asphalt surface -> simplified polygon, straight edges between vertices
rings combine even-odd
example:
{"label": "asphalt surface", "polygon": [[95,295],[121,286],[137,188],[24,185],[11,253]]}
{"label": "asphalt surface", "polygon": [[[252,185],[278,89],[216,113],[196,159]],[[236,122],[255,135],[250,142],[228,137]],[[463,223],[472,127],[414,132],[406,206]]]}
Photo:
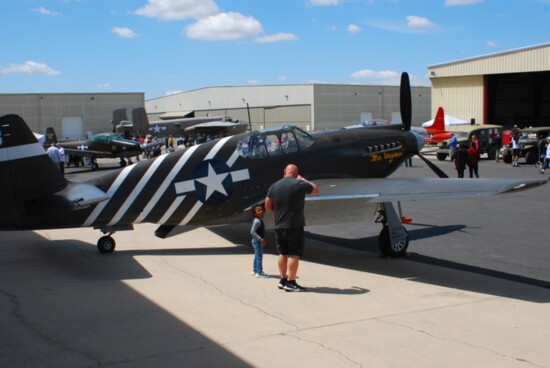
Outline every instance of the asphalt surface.
{"label": "asphalt surface", "polygon": [[[100,255],[94,247],[101,232],[91,229],[79,229],[0,233],[0,367],[193,367],[197,366],[254,367],[550,367],[550,304],[550,254],[547,228],[549,184],[533,190],[477,200],[460,200],[402,203],[403,214],[414,221],[406,226],[410,234],[409,256],[399,259],[380,258],[377,248],[378,223],[308,227],[306,254],[301,262],[299,283],[309,288],[307,293],[286,293],[277,289],[277,277],[262,280],[251,277],[252,255],[247,224],[197,230],[164,240],[153,237],[155,225],[139,225],[134,232],[116,232],[117,250],[111,255]],[[503,163],[481,161],[481,177],[542,177],[532,165],[515,168]],[[78,181],[117,168],[117,161],[101,161],[99,171],[68,168],[67,177]],[[401,167],[392,177],[424,177],[433,175],[424,163],[415,157],[412,168]],[[276,274],[276,257],[270,232],[263,267],[268,274]],[[435,162],[451,176],[456,176],[451,162]]]}

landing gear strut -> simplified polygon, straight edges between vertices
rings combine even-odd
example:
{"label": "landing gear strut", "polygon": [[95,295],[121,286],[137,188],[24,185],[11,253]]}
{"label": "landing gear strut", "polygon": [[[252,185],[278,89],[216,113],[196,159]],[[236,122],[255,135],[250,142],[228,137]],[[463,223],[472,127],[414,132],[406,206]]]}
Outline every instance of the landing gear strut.
{"label": "landing gear strut", "polygon": [[380,252],[383,256],[396,257],[401,257],[405,256],[409,242],[409,236],[407,230],[402,226],[401,221],[394,208],[392,203],[388,202],[378,203],[377,209],[378,215],[375,221],[382,223],[383,227],[379,235],[378,243]]}

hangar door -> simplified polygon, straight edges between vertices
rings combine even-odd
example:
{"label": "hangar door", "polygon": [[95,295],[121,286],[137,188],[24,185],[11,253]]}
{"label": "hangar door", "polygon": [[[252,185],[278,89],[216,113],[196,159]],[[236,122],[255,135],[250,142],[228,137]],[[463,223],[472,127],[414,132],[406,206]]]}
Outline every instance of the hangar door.
{"label": "hangar door", "polygon": [[550,126],[550,72],[534,72],[532,73],[500,74],[486,76],[486,92],[487,104],[486,117],[485,121],[492,124],[498,124],[502,125],[506,128],[510,128],[516,123],[520,128],[530,126]]}
{"label": "hangar door", "polygon": [[62,117],[61,136],[58,136],[58,138],[63,139],[80,139],[84,137],[83,130],[83,116],[66,116]]}

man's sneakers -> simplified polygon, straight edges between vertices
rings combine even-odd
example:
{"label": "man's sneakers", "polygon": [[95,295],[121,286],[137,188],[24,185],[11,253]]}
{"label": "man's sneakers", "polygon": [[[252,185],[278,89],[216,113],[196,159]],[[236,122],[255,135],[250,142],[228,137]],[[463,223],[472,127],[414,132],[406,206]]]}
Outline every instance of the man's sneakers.
{"label": "man's sneakers", "polygon": [[281,278],[279,282],[278,287],[279,289],[284,290],[287,292],[304,292],[308,289],[297,284],[296,281],[288,281],[287,278]]}
{"label": "man's sneakers", "polygon": [[306,288],[299,285],[294,281],[290,281],[286,282],[283,288],[286,292],[304,292],[308,290]]}

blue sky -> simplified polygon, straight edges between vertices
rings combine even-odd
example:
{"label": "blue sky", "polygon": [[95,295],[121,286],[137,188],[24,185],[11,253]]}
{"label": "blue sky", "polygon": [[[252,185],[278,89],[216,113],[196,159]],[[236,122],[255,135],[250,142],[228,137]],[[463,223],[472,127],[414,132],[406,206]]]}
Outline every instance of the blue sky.
{"label": "blue sky", "polygon": [[145,92],[145,99],[151,99],[173,93],[212,86],[293,84],[316,83],[398,85],[399,73],[409,71],[412,85],[430,86],[426,66],[440,63],[550,42],[550,0],[214,0],[19,0],[1,2],[2,25],[0,63],[0,93]]}

